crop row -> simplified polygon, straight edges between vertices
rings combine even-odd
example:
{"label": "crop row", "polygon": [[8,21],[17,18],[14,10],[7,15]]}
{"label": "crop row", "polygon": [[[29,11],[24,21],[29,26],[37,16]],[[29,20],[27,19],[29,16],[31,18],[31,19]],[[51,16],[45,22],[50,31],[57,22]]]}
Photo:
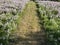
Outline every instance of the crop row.
{"label": "crop row", "polygon": [[37,10],[39,10],[39,14],[41,22],[40,22],[44,28],[46,33],[47,41],[47,45],[60,45],[60,42],[59,44],[60,40],[60,16],[56,15],[58,14],[58,11],[54,9],[52,10],[49,9],[51,8],[46,8],[45,6],[39,5],[39,9]]}

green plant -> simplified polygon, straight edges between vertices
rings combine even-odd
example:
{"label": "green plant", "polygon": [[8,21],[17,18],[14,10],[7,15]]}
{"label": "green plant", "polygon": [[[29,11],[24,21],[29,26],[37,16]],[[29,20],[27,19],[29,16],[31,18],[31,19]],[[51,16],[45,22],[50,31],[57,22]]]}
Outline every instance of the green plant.
{"label": "green plant", "polygon": [[13,30],[13,33],[17,28],[17,24],[16,20],[18,19],[18,14],[14,15],[10,13],[2,13],[0,16],[0,45],[8,45],[8,43],[9,37]]}
{"label": "green plant", "polygon": [[60,3],[60,0],[56,0],[59,1]]}
{"label": "green plant", "polygon": [[60,42],[60,18],[56,17],[56,16],[58,13],[58,11],[54,9],[55,10],[49,11],[50,9],[48,7],[48,9],[45,7],[41,5],[39,5],[40,18],[41,22],[42,20],[42,25],[45,29],[47,38],[47,43],[48,41],[47,45],[60,45],[59,40]]}

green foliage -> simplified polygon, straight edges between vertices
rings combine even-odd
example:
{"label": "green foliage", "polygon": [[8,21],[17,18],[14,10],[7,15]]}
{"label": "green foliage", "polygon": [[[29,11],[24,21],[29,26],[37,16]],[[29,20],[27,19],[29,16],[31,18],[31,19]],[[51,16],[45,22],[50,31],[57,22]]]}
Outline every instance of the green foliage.
{"label": "green foliage", "polygon": [[52,10],[52,14],[57,15],[58,13],[58,11],[56,10]]}
{"label": "green foliage", "polygon": [[60,0],[56,0],[59,1],[60,3]]}
{"label": "green foliage", "polygon": [[47,43],[48,41],[47,45],[60,45],[59,41],[60,43],[60,18],[56,17],[58,13],[58,12],[59,11],[55,10],[50,11],[50,9],[40,5],[39,7],[40,17],[41,22],[42,20],[42,25],[45,29],[47,38]]}
{"label": "green foliage", "polygon": [[16,20],[18,19],[18,14],[14,15],[10,13],[2,13],[0,16],[0,45],[8,45],[9,35],[10,37],[11,32],[16,30],[17,28],[17,24]]}

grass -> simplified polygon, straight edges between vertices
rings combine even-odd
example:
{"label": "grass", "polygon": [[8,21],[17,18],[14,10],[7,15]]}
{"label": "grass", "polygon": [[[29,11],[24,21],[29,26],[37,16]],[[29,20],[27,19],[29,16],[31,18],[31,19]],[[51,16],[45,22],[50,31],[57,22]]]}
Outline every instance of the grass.
{"label": "grass", "polygon": [[20,15],[19,21],[19,25],[18,28],[17,35],[25,38],[25,37],[29,37],[27,35],[31,33],[37,32],[41,30],[40,27],[39,22],[39,18],[38,20],[36,9],[37,11],[36,4],[32,1],[30,1],[26,6],[25,8]]}

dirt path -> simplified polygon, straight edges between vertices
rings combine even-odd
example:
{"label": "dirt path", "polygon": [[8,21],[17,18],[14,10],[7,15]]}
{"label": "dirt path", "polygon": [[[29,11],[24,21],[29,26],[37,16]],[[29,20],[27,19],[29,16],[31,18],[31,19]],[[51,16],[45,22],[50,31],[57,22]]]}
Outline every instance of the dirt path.
{"label": "dirt path", "polygon": [[20,18],[22,18],[20,21],[19,29],[20,33],[18,34],[21,34],[23,37],[27,35],[26,34],[37,32],[41,30],[39,24],[39,18],[38,20],[36,9],[37,9],[35,3],[31,2],[27,4],[26,9],[25,8],[22,15],[24,15]]}

